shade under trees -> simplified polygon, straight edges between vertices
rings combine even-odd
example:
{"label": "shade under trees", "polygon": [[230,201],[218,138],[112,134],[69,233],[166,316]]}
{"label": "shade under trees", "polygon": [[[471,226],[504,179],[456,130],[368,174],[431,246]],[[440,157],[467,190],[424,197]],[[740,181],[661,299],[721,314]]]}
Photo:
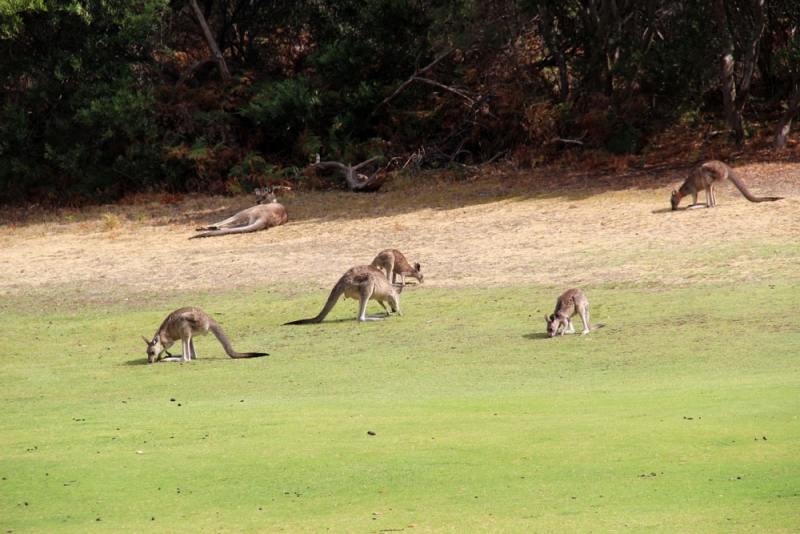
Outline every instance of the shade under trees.
{"label": "shade under trees", "polygon": [[[730,143],[740,147],[748,143],[748,120],[755,116],[775,124],[774,149],[784,148],[800,105],[800,4],[783,0],[644,1],[602,0],[529,0],[477,2],[466,0],[269,0],[261,3],[248,0],[10,0],[0,5],[0,203],[34,200],[51,203],[114,199],[134,190],[230,192],[267,182],[314,180],[302,173],[319,155],[346,168],[380,155],[383,162],[413,162],[415,167],[459,168],[522,152],[534,153],[539,161],[555,160],[563,150],[597,150],[626,155],[644,150],[653,136],[691,114],[705,115],[730,130]],[[351,177],[344,171],[330,179],[346,184]]]}

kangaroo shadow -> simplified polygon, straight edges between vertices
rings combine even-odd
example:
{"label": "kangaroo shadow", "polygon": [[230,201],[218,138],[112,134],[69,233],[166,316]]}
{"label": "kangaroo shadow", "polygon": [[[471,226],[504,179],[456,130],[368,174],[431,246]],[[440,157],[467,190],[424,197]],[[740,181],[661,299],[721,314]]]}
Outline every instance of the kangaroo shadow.
{"label": "kangaroo shadow", "polygon": [[521,337],[528,339],[547,339],[549,338],[547,332],[542,332],[544,333],[533,333],[525,334]]}
{"label": "kangaroo shadow", "polygon": [[699,208],[708,208],[707,204],[699,203],[697,204],[690,205],[683,207],[679,207],[673,210],[672,208],[665,208],[654,210],[650,213],[657,214],[665,214],[679,212],[688,211],[692,211]]}
{"label": "kangaroo shadow", "polygon": [[129,366],[138,366],[149,365],[149,361],[145,358],[139,358],[141,359],[130,360],[124,363],[124,365]]}
{"label": "kangaroo shadow", "polygon": [[[149,361],[146,357],[140,359],[130,360],[124,363],[124,365],[129,366],[143,366],[150,365]],[[183,363],[179,361],[163,360],[159,360],[153,363]],[[169,357],[175,358],[179,358],[182,356],[179,354],[173,354]],[[196,361],[195,359],[191,361]]]}
{"label": "kangaroo shadow", "polygon": [[[357,323],[356,319],[352,317],[346,317],[348,318],[332,319],[325,319],[318,323],[310,323],[312,324],[321,325],[330,324]],[[367,321],[370,322],[381,322],[384,320],[390,319],[396,315],[389,316],[383,315],[369,315],[368,313],[367,317],[374,317],[380,319],[377,321]],[[310,324],[300,325],[293,325],[284,323],[282,326],[310,326]]]}

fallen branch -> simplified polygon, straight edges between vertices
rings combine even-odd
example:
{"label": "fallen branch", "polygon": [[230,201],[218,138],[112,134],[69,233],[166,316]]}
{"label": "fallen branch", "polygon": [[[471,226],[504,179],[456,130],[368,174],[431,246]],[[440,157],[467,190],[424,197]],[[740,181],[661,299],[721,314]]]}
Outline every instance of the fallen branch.
{"label": "fallen branch", "polygon": [[577,139],[562,138],[558,138],[554,141],[559,142],[565,144],[571,144],[575,145],[584,146],[584,142],[581,141]]}
{"label": "fallen branch", "polygon": [[377,191],[383,184],[387,176],[385,173],[378,177],[379,170],[370,176],[357,173],[357,170],[381,158],[381,156],[375,156],[355,166],[349,165],[345,165],[339,162],[331,161],[322,162],[317,153],[317,161],[313,166],[315,170],[323,171],[332,170],[339,170],[343,172],[347,183],[350,189],[357,192]]}

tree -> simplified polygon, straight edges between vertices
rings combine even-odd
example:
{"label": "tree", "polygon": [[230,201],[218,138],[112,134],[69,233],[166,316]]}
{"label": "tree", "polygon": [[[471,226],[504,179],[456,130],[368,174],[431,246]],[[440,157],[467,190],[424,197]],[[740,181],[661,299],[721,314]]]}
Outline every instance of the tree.
{"label": "tree", "polygon": [[735,78],[735,69],[736,65],[734,39],[731,27],[731,21],[726,12],[726,4],[724,0],[714,0],[714,15],[721,42],[720,59],[720,81],[724,105],[726,121],[734,133],[734,142],[737,147],[741,147],[744,142],[744,130],[742,113],[749,94],[758,55],[758,48],[760,39],[765,27],[764,0],[748,0],[752,10],[752,20],[745,15],[739,19],[742,24],[747,24],[751,29],[743,40],[744,55],[739,84]]}
{"label": "tree", "polygon": [[153,114],[153,94],[148,75],[152,54],[147,42],[158,27],[165,5],[161,0],[90,2],[75,0],[43,0],[39,6],[28,5],[13,12],[0,13],[0,99],[3,103],[0,114],[0,202],[19,201],[27,195],[35,195],[40,202],[57,201],[89,196],[114,197],[124,190],[140,188],[151,180],[158,165],[155,141],[157,134]]}
{"label": "tree", "polygon": [[778,54],[776,59],[778,74],[782,74],[788,79],[788,83],[791,87],[791,96],[784,112],[779,119],[772,146],[776,150],[783,148],[786,144],[793,120],[800,110],[800,27],[798,23],[799,7],[794,7],[794,13],[790,10],[781,17],[774,17],[787,22],[787,27],[774,30],[776,34],[785,36],[786,46]]}
{"label": "tree", "polygon": [[211,52],[211,60],[215,62],[220,73],[222,80],[225,82],[229,81],[231,77],[223,54],[218,46],[214,37],[206,21],[206,19],[197,3],[197,0],[190,0],[189,4],[196,18],[196,20],[202,31]]}

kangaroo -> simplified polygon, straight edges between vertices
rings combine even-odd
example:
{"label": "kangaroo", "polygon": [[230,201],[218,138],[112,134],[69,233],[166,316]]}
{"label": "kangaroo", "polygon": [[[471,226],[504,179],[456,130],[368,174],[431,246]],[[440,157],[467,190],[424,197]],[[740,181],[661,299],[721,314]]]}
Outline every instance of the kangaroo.
{"label": "kangaroo", "polygon": [[419,263],[415,263],[412,267],[401,252],[395,249],[387,249],[380,252],[371,263],[372,266],[385,271],[387,277],[394,285],[398,274],[401,278],[401,284],[405,286],[405,276],[410,276],[417,279],[419,283],[423,283],[423,276],[421,273],[421,267]]}
{"label": "kangaroo", "polygon": [[249,233],[284,224],[288,221],[288,215],[284,206],[277,202],[276,196],[266,187],[264,190],[258,189],[253,190],[257,197],[256,206],[244,210],[227,219],[209,226],[199,227],[196,231],[208,231],[205,233],[193,236],[188,239],[208,237],[231,234]]}
{"label": "kangaroo", "polygon": [[588,300],[584,292],[579,289],[571,289],[559,296],[554,314],[549,316],[545,315],[548,337],[551,338],[559,334],[559,328],[563,326],[559,335],[563,336],[566,333],[575,333],[571,318],[579,314],[584,324],[584,329],[581,335],[584,335],[595,329],[606,326],[604,324],[590,325],[589,316]]}
{"label": "kangaroo", "polygon": [[[263,356],[268,356],[268,353],[239,353],[233,350],[230,340],[216,321],[200,309],[192,307],[185,307],[174,311],[163,321],[152,340],[142,337],[147,344],[147,353],[149,364],[158,361],[188,361],[198,359],[193,343],[193,337],[207,334],[210,330],[222,345],[226,353],[232,358],[251,358]],[[177,339],[181,339],[183,351],[181,357],[174,357],[167,351]],[[162,352],[166,354],[167,358],[160,358]]]}
{"label": "kangaroo", "polygon": [[[716,200],[714,190],[715,185],[723,183],[726,179],[730,180],[746,199],[752,202],[777,201],[784,197],[756,197],[750,192],[741,180],[727,164],[717,160],[706,162],[692,170],[689,176],[678,190],[673,190],[671,197],[672,210],[676,210],[682,198],[690,193],[693,198],[693,204],[686,209],[692,209],[700,207],[716,207]],[[706,196],[706,204],[697,204],[697,197],[699,189],[704,189]]]}
{"label": "kangaroo", "polygon": [[393,286],[379,269],[369,265],[350,267],[334,286],[325,305],[322,310],[316,317],[289,322],[284,325],[295,325],[320,323],[328,314],[332,310],[340,296],[347,298],[359,298],[359,311],[356,318],[358,322],[383,320],[379,317],[366,315],[366,308],[369,300],[376,300],[386,312],[387,316],[391,314],[383,302],[388,302],[393,310],[399,315],[403,315],[399,306],[399,294],[402,288],[398,290]]}

